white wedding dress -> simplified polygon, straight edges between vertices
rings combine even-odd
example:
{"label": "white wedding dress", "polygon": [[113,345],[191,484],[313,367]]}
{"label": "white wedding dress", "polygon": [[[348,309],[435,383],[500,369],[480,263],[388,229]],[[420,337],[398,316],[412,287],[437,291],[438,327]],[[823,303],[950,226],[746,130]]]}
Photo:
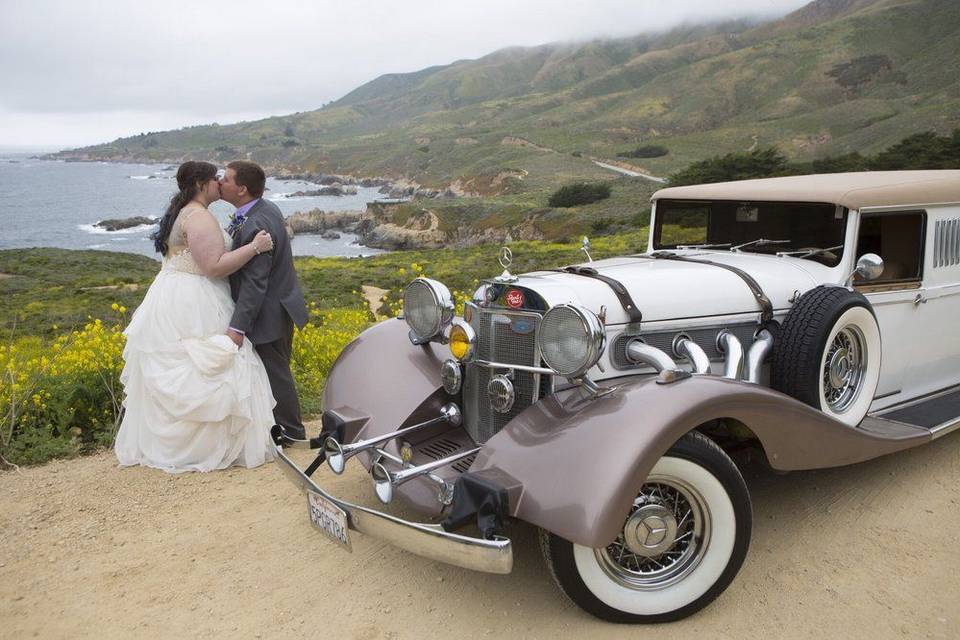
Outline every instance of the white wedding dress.
{"label": "white wedding dress", "polygon": [[[189,252],[180,224],[181,213],[170,232],[169,249],[160,270],[124,332],[127,340],[123,355],[125,364],[120,378],[125,390],[124,414],[114,447],[120,465],[145,465],[173,473],[188,471],[208,471],[237,465],[252,468],[272,459],[273,446],[268,432],[274,423],[272,410],[275,403],[262,362],[248,339],[240,349],[225,335],[234,307],[227,280],[206,278]],[[225,247],[231,241],[225,234]]]}

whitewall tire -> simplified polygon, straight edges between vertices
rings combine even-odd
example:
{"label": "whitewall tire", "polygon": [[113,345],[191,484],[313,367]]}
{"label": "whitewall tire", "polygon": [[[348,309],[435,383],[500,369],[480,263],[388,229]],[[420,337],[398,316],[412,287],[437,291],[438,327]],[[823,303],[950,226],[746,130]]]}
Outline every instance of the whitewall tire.
{"label": "whitewall tire", "polygon": [[739,570],[749,546],[752,517],[749,495],[737,467],[716,444],[698,432],[691,432],[679,441],[658,461],[640,490],[616,540],[608,546],[596,549],[572,543],[548,532],[541,532],[541,543],[548,566],[557,584],[576,604],[593,615],[614,622],[635,623],[671,621],[685,617],[704,607],[723,591]]}

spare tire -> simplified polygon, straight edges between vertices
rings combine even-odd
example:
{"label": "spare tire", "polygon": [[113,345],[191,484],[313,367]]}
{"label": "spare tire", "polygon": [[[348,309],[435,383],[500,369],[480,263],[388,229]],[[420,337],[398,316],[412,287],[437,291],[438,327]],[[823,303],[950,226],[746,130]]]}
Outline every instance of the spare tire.
{"label": "spare tire", "polygon": [[773,356],[771,368],[771,387],[820,410],[837,420],[851,426],[859,424],[865,416],[874,397],[879,378],[881,359],[881,339],[876,317],[868,300],[861,294],[839,286],[818,286],[801,296],[782,323]]}

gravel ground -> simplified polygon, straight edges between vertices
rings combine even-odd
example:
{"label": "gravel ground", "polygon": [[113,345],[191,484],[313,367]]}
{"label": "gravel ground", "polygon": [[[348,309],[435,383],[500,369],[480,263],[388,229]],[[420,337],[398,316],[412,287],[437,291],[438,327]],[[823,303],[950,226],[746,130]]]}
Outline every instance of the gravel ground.
{"label": "gravel ground", "polygon": [[[547,577],[531,526],[514,525],[515,569],[511,576],[484,575],[430,562],[354,534],[352,555],[319,537],[308,525],[306,502],[272,464],[256,469],[173,476],[146,468],[118,469],[111,452],[0,474],[0,638],[232,637],[419,638],[507,636],[525,638],[871,638],[959,638],[960,629],[960,433],[923,447],[848,468],[778,475],[752,464],[745,473],[754,499],[755,533],[747,561],[731,587],[707,609],[684,621],[655,627],[622,627],[595,620],[565,600]],[[355,462],[340,478],[323,469],[318,476],[336,495],[373,505],[369,480]],[[296,452],[305,465],[309,452]]]}

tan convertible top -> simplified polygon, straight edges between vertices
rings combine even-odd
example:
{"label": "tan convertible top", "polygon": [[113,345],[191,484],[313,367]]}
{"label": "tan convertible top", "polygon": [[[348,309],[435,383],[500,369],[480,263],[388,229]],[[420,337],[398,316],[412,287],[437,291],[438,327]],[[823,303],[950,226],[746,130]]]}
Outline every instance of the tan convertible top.
{"label": "tan convertible top", "polygon": [[960,203],[960,170],[924,170],[920,171],[889,171],[844,173],[792,176],[665,188],[654,193],[652,200],[667,199],[814,202],[838,204],[853,209],[876,206],[915,205],[941,203]]}

